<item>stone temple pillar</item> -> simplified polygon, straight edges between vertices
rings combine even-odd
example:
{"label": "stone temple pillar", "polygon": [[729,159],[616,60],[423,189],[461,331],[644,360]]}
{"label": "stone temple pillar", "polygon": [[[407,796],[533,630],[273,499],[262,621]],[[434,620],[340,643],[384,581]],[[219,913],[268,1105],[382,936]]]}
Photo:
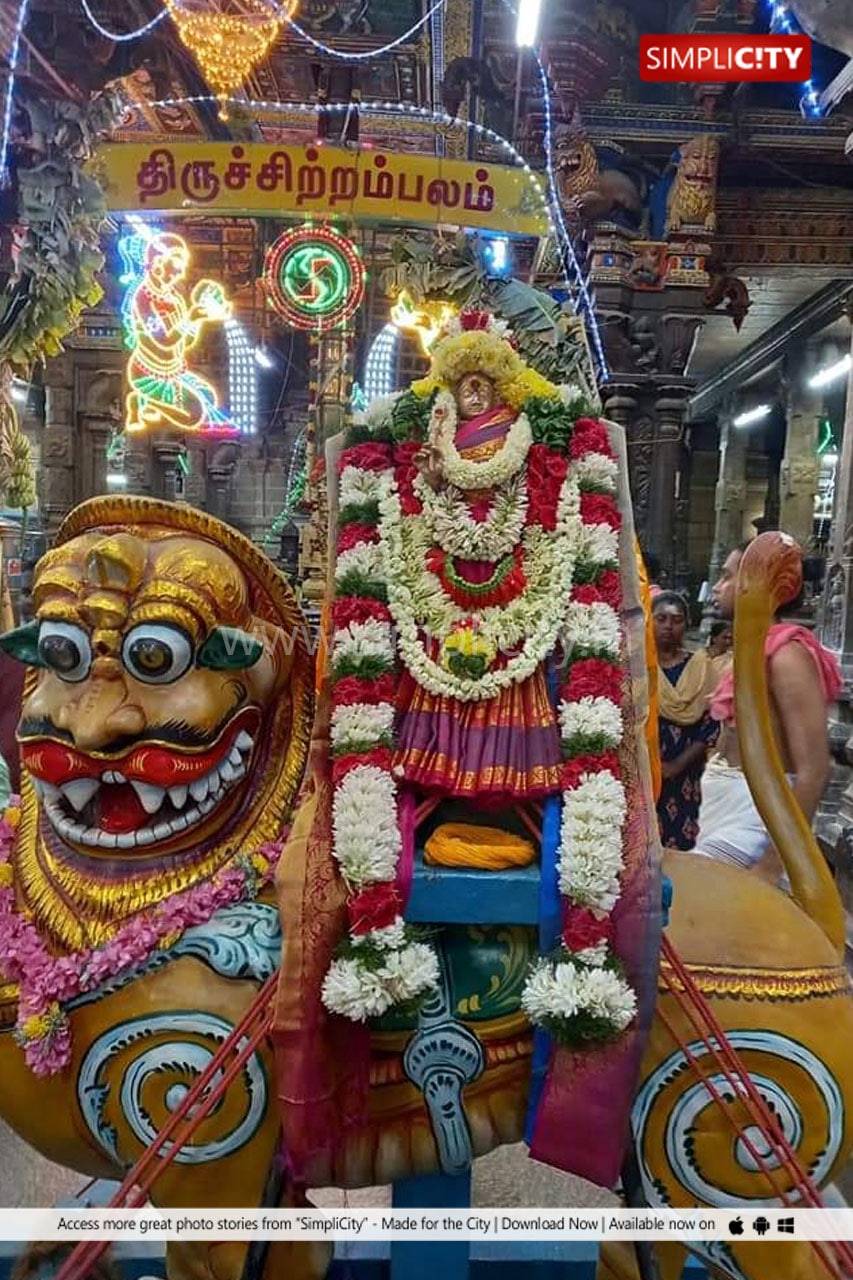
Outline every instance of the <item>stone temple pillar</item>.
{"label": "stone temple pillar", "polygon": [[814,506],[819,474],[819,461],[816,454],[821,397],[819,392],[808,389],[809,372],[801,361],[794,361],[788,367],[786,403],[786,440],[780,475],[780,528],[796,540],[805,551],[809,550],[813,538],[814,518]]}
{"label": "stone temple pillar", "polygon": [[45,379],[45,423],[42,453],[41,505],[44,524],[48,537],[52,538],[61,522],[75,503],[75,447],[76,425],[75,419],[73,354],[68,352],[47,362]]}
{"label": "stone temple pillar", "polygon": [[733,425],[737,410],[733,399],[725,404],[719,417],[720,443],[720,456],[718,478],[715,495],[715,528],[711,559],[708,572],[708,580],[711,585],[718,579],[726,555],[743,540],[743,523],[747,497],[746,465],[747,457],[747,433]]}
{"label": "stone temple pillar", "polygon": [[[830,717],[830,738],[836,763],[832,779],[819,811],[816,828],[821,846],[833,865],[837,882],[847,914],[847,937],[853,939],[853,615],[853,377],[852,373],[848,384],[845,418],[836,485],[836,499],[822,607],[820,639],[839,659],[844,679],[842,694]],[[853,297],[852,293],[848,303],[848,317],[853,322]]]}

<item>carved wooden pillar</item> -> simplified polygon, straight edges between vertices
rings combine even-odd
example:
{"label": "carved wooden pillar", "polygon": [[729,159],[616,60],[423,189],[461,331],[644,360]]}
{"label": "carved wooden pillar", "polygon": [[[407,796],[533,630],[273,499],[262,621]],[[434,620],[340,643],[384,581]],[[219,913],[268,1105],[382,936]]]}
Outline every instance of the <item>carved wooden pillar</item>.
{"label": "carved wooden pillar", "polygon": [[656,425],[649,500],[648,539],[649,548],[660,557],[663,568],[671,581],[675,580],[677,551],[676,530],[676,508],[679,488],[684,429],[685,395],[675,388],[659,397],[654,406]]}
{"label": "carved wooden pillar", "polygon": [[735,414],[734,401],[729,401],[722,410],[719,421],[720,439],[720,461],[715,497],[715,528],[711,559],[708,574],[708,581],[712,584],[717,580],[727,554],[743,540],[743,525],[747,494],[746,464],[747,460],[747,434],[733,425]]}
{"label": "carved wooden pillar", "polygon": [[638,403],[637,384],[611,384],[605,390],[604,417],[622,427],[625,432],[627,444],[629,478],[635,527],[638,539],[644,546],[648,513],[651,452],[652,448],[650,434],[644,428],[651,425],[644,419],[637,420]]}

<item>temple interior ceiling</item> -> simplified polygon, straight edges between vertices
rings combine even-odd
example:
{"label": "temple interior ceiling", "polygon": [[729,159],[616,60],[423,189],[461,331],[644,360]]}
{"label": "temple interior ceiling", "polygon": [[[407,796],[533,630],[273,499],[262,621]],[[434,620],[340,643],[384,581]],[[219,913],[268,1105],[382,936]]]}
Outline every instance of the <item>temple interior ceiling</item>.
{"label": "temple interior ceiling", "polygon": [[[821,272],[812,271],[804,272],[781,271],[741,276],[750,292],[751,306],[740,331],[736,331],[729,318],[722,314],[711,315],[706,320],[688,371],[699,382],[711,377],[796,308],[804,303],[838,276],[834,269]],[[850,329],[845,320],[821,333],[820,342],[838,339],[843,342]]]}

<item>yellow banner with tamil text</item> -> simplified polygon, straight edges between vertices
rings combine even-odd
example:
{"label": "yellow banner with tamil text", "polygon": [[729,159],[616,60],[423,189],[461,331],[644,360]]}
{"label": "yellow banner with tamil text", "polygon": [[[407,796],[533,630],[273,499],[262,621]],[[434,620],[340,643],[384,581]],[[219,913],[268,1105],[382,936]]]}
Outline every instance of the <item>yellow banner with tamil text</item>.
{"label": "yellow banner with tamil text", "polygon": [[274,146],[254,144],[209,143],[202,141],[153,146],[134,143],[108,144],[99,149],[94,162],[110,211],[175,214],[194,212],[279,217],[290,214],[319,218],[342,217],[360,221],[474,228],[511,235],[540,236],[549,231],[543,186],[530,170],[377,150],[348,150],[323,146]]}

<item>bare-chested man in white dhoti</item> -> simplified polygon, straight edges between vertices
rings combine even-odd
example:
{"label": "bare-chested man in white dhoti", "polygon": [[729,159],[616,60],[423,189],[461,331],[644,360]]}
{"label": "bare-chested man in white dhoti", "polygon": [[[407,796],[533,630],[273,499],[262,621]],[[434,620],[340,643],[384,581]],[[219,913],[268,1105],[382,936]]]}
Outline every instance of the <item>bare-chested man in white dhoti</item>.
{"label": "bare-chested man in white dhoti", "polygon": [[[837,697],[842,683],[837,663],[808,629],[798,625],[779,623],[770,628],[765,648],[772,715],[776,740],[798,804],[811,823],[829,777],[831,765],[827,729],[827,710]],[[720,683],[711,704],[711,715],[723,724],[716,752],[705,771],[696,851],[760,873],[775,882],[781,878],[781,866],[741,768],[735,720],[734,681],[730,672]],[[713,592],[716,614],[722,618],[733,618],[736,580],[743,548],[730,552]]]}

